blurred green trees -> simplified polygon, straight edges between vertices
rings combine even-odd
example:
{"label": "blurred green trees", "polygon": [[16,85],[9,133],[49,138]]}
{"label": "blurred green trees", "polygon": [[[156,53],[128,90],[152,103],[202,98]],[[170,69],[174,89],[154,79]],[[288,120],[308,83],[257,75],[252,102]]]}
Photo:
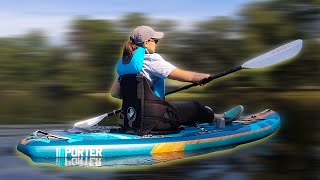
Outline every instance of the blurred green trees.
{"label": "blurred green trees", "polygon": [[193,27],[185,28],[178,22],[168,19],[153,19],[142,13],[133,13],[125,15],[118,21],[91,19],[84,17],[79,17],[73,20],[70,25],[66,45],[59,47],[50,46],[44,32],[35,30],[19,37],[0,38],[0,87],[2,91],[7,91],[17,90],[28,91],[45,90],[41,92],[66,93],[82,93],[100,91],[108,91],[111,84],[115,77],[115,66],[121,54],[122,45],[127,41],[131,30],[138,25],[148,25],[159,31],[165,31],[165,37],[160,43],[158,51],[169,61],[178,66],[185,69],[210,73],[216,73],[238,65],[251,58],[287,42],[300,38],[304,40],[303,51],[296,60],[261,72],[249,72],[235,73],[229,80],[218,84],[224,88],[233,87],[250,87],[274,89],[303,88],[319,88],[320,84],[319,78],[320,72],[319,53],[320,35],[320,1],[314,0],[294,0],[290,1],[280,0],[267,1],[251,3],[241,9],[239,16],[233,17],[216,17],[192,24]]}
{"label": "blurred green trees", "polygon": [[260,75],[256,77],[251,76],[254,82],[268,81],[268,87],[273,88],[280,88],[284,89],[291,88],[306,88],[319,87],[320,64],[319,63],[320,53],[315,51],[319,48],[320,40],[320,1],[308,0],[307,1],[301,0],[286,1],[284,0],[273,0],[263,2],[255,3],[244,8],[242,12],[243,22],[243,30],[246,52],[251,55],[269,48],[276,44],[282,43],[292,39],[304,39],[304,44],[303,49],[296,61],[275,67],[270,71],[264,73],[264,79],[259,79]]}

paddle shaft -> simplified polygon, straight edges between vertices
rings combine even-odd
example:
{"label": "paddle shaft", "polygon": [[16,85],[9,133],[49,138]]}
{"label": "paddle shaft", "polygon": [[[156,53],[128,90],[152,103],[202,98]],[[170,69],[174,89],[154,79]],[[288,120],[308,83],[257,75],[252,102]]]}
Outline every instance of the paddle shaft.
{"label": "paddle shaft", "polygon": [[197,86],[199,85],[208,83],[215,79],[222,77],[229,74],[237,71],[243,69],[242,66],[239,66],[232,68],[223,72],[210,76],[210,77],[199,82],[197,82],[181,87],[171,91],[165,93],[167,94],[164,95],[167,95],[178,92],[183,90],[188,89],[192,87]]}
{"label": "paddle shaft", "polygon": [[111,112],[110,111],[106,117],[113,116],[111,115],[115,115],[120,112],[121,112],[121,109],[117,109],[119,110],[115,110]]}

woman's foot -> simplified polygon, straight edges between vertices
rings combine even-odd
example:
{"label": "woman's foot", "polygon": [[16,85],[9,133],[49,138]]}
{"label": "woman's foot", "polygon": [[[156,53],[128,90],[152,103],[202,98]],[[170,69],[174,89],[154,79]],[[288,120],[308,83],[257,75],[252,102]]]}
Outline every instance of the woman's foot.
{"label": "woman's foot", "polygon": [[244,110],[244,107],[241,105],[239,105],[235,107],[225,112],[224,111],[225,119],[228,121],[233,121],[239,118],[242,114]]}
{"label": "woman's foot", "polygon": [[[217,121],[215,120],[223,118],[226,119],[228,121],[233,121],[239,118],[241,115],[244,109],[245,108],[241,105],[239,105],[227,111],[222,114],[213,114],[213,121]],[[207,106],[205,106],[209,111],[213,112],[211,108]]]}

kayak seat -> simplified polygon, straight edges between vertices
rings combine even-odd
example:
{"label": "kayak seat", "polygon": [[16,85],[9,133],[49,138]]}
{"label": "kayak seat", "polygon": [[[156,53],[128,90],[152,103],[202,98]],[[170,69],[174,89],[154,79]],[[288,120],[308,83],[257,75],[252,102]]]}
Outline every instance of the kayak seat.
{"label": "kayak seat", "polygon": [[122,98],[122,108],[121,113],[123,117],[119,122],[119,124],[123,133],[142,135],[151,134],[171,134],[180,132],[179,125],[179,118],[176,111],[174,107],[163,99],[155,95],[146,78],[141,74],[128,74],[126,75],[122,75],[120,79],[120,90]]}

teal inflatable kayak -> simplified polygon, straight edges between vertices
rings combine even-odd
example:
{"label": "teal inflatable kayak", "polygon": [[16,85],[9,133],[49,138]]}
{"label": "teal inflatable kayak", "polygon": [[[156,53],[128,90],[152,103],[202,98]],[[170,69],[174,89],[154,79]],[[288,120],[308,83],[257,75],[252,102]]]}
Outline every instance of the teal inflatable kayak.
{"label": "teal inflatable kayak", "polygon": [[106,157],[150,155],[161,153],[195,151],[210,148],[214,148],[234,146],[263,138],[275,132],[280,127],[280,119],[279,114],[271,110],[266,110],[259,113],[225,124],[222,121],[216,124],[198,124],[197,126],[183,127],[180,133],[163,135],[148,135],[142,136],[117,133],[112,131],[113,127],[99,126],[94,126],[88,129],[73,128],[68,130],[54,130],[46,132],[38,130],[18,143],[17,149],[24,154],[32,158],[48,158],[101,157]]}

